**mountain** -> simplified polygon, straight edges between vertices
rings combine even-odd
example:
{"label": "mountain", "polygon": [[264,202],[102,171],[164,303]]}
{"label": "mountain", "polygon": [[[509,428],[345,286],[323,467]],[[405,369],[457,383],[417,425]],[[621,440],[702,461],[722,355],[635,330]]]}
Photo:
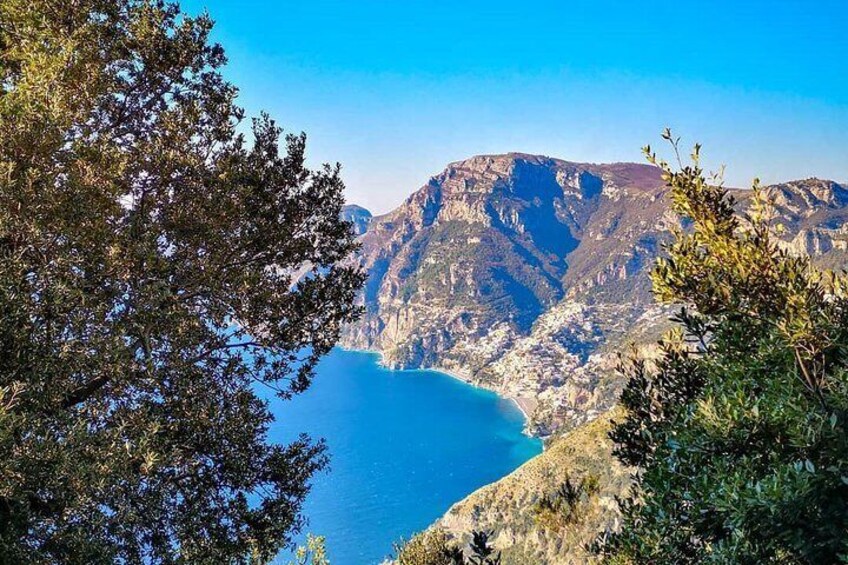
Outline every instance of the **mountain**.
{"label": "mountain", "polygon": [[781,224],[786,233],[783,239],[787,248],[798,254],[809,254],[819,266],[841,270],[847,266],[848,250],[848,188],[835,182],[817,179],[807,179],[769,186],[766,191],[773,203],[775,211],[775,222]]}
{"label": "mountain", "polygon": [[[627,492],[630,471],[622,468],[612,455],[610,440],[607,436],[609,421],[621,416],[614,408],[604,415],[567,433],[558,434],[548,440],[546,450],[508,476],[475,492],[453,506],[435,525],[465,544],[474,530],[493,531],[495,547],[503,551],[503,565],[526,565],[530,563],[553,565],[568,565],[593,562],[585,547],[600,531],[617,525],[617,511],[614,498]],[[819,266],[843,270],[848,264],[848,189],[837,183],[815,178],[769,186],[764,189],[773,204],[773,224],[783,230],[782,245],[793,253],[810,255]],[[589,497],[576,520],[563,528],[551,528],[549,524],[538,519],[539,502],[546,497],[551,497],[566,479],[597,477],[599,490]],[[732,191],[742,213],[749,206],[750,192]],[[637,342],[645,342],[646,333],[639,337],[631,333]]]}
{"label": "mountain", "polygon": [[[475,157],[450,164],[391,213],[370,219],[357,259],[369,274],[361,299],[366,315],[344,331],[343,345],[382,352],[386,364],[398,368],[435,367],[514,399],[530,417],[529,431],[548,436],[546,451],[500,481],[479,490],[454,506],[436,525],[458,539],[467,541],[472,530],[494,530],[497,547],[504,551],[504,563],[583,563],[588,559],[584,546],[598,531],[615,523],[614,497],[627,491],[628,473],[614,462],[606,433],[623,381],[614,369],[618,352],[632,342],[650,354],[657,338],[668,326],[669,310],[653,303],[648,273],[675,229],[687,229],[670,210],[666,190],[657,168],[632,163],[602,164],[576,163],[542,156],[515,153]],[[806,178],[763,188],[773,204],[773,222],[785,247],[796,254],[809,254],[818,265],[838,269],[848,265],[848,188],[832,181]],[[539,525],[535,512],[542,497],[551,496],[567,478],[597,476],[600,486],[581,519],[560,532]],[[751,193],[745,190],[730,190],[741,213],[748,209]]]}
{"label": "mountain", "polygon": [[[503,155],[483,155],[450,164],[391,213],[372,218],[363,236],[358,259],[369,274],[362,297],[365,313],[361,321],[345,330],[343,346],[380,351],[386,364],[396,368],[435,367],[514,399],[530,417],[530,430],[542,436],[590,421],[614,405],[623,384],[613,370],[616,352],[629,342],[650,343],[667,327],[668,311],[654,304],[647,275],[673,229],[683,227],[670,210],[658,168],[632,163],[599,164],[577,163],[536,155],[512,153]],[[844,265],[848,235],[844,229],[848,191],[835,182],[809,179],[766,187],[775,204],[776,221],[785,227],[785,245],[798,252],[812,253],[823,265]],[[747,206],[748,191],[733,190],[741,208]]]}
{"label": "mountain", "polygon": [[372,220],[372,215],[370,211],[358,205],[347,205],[342,208],[341,218],[353,224],[353,230],[356,235],[361,235],[365,233]]}
{"label": "mountain", "polygon": [[563,424],[571,426],[595,417],[614,403],[619,385],[607,378],[607,360],[596,355],[608,342],[618,342],[634,328],[662,316],[652,303],[645,274],[676,221],[662,200],[665,191],[659,172],[651,166],[625,163],[605,165],[576,163],[540,156],[517,154],[480,156],[451,164],[391,213],[374,218],[361,240],[360,260],[369,273],[362,299],[367,313],[360,322],[345,331],[344,345],[381,351],[387,364],[394,367],[436,367],[515,399],[533,418],[532,428],[545,435]]}

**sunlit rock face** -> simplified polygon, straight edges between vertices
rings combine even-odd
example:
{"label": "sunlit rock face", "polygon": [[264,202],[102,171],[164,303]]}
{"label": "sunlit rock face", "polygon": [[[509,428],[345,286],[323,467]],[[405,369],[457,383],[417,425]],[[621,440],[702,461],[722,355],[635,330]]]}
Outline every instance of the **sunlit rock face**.
{"label": "sunlit rock face", "polygon": [[[436,367],[516,399],[531,416],[530,428],[543,434],[591,420],[614,404],[622,384],[613,370],[614,352],[631,341],[651,343],[667,325],[668,312],[654,304],[647,275],[674,228],[683,227],[669,208],[660,172],[652,166],[628,163],[580,164],[542,156],[513,153],[504,155],[478,156],[449,165],[392,212],[366,220],[358,259],[370,274],[361,297],[366,312],[361,321],[345,330],[344,346],[382,351],[388,365],[401,368]],[[784,244],[800,253],[811,253],[824,265],[843,262],[848,236],[844,228],[848,191],[836,183],[812,179],[767,187],[775,203],[776,219],[785,226]],[[732,191],[744,209],[750,196],[746,191]]]}

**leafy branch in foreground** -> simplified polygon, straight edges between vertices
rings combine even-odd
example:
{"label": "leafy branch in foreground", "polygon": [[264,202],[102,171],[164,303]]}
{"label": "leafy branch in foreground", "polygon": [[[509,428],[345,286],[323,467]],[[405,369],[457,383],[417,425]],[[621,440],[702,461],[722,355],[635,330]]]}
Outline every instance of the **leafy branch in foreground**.
{"label": "leafy branch in foreground", "polygon": [[[222,78],[223,49],[209,41],[210,18],[182,16],[177,5],[163,0],[0,0],[0,529],[0,561],[7,563],[259,563],[269,561],[302,525],[300,510],[311,476],[325,464],[324,446],[304,437],[288,445],[269,445],[266,434],[273,417],[255,389],[272,388],[287,397],[308,387],[317,361],[336,343],[341,325],[355,318],[354,298],[363,276],[343,261],[356,246],[347,223],[338,220],[344,196],[338,166],[309,170],[304,165],[305,137],[289,135],[280,153],[280,131],[267,116],[255,121],[251,142],[236,130],[244,114],[234,103],[237,90]],[[312,268],[304,279],[295,279],[307,264]]]}
{"label": "leafy branch in foreground", "polygon": [[326,555],[325,540],[324,536],[314,536],[312,533],[307,535],[306,545],[299,546],[295,551],[295,560],[288,565],[330,565]]}
{"label": "leafy branch in foreground", "polygon": [[647,159],[662,169],[674,210],[690,223],[687,230],[679,230],[651,275],[658,300],[687,306],[676,319],[680,327],[663,338],[659,360],[651,362],[634,356],[623,361],[621,371],[630,379],[621,398],[628,415],[610,433],[621,461],[638,469],[631,497],[621,502],[622,528],[600,537],[596,549],[609,563],[844,563],[848,554],[848,305],[845,275],[817,270],[807,257],[791,255],[775,238],[768,195],[755,181],[747,212],[741,214],[716,175],[707,179],[700,165],[697,145],[687,166],[679,162],[678,141],[667,131],[664,135],[678,156],[679,168],[674,168],[646,147]]}

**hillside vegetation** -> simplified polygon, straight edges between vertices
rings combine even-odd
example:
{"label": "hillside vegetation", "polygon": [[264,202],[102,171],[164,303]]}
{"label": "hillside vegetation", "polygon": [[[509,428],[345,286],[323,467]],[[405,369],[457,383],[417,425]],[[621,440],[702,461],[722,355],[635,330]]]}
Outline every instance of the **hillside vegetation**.
{"label": "hillside vegetation", "polygon": [[[630,479],[629,470],[617,462],[612,453],[612,441],[607,437],[610,430],[609,419],[603,417],[551,441],[545,451],[500,481],[482,488],[452,507],[434,526],[449,532],[460,544],[468,542],[474,530],[492,531],[493,546],[502,551],[503,565],[523,565],[540,564],[561,565],[586,562],[590,557],[586,547],[593,542],[598,532],[615,525],[617,513],[614,497],[626,493]],[[547,517],[540,504],[545,497],[556,498],[558,490],[569,480],[576,484],[582,481],[597,481],[597,489],[578,503],[570,520],[558,520],[556,516]]]}
{"label": "hillside vegetation", "polygon": [[[691,221],[691,229],[677,234],[652,273],[653,290],[660,301],[687,305],[676,317],[677,329],[662,340],[660,356],[652,364],[636,354],[622,365],[629,380],[622,396],[625,418],[611,431],[618,459],[638,469],[631,497],[624,501],[622,526],[600,541],[598,548],[606,563],[626,564],[753,563],[810,564],[845,562],[848,548],[848,303],[848,278],[845,273],[822,270],[775,238],[785,228],[774,206],[775,195],[786,195],[782,187],[764,192],[755,181],[746,215],[737,214],[734,200],[715,178],[705,177],[696,145],[690,163],[674,168],[646,148],[647,157],[663,170],[675,212]],[[678,145],[667,131],[666,136],[678,155]]]}

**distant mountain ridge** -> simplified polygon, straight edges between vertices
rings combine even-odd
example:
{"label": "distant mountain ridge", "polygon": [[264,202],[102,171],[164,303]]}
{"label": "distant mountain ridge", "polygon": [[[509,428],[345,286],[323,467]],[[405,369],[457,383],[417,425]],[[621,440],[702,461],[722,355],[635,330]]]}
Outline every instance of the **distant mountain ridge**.
{"label": "distant mountain ridge", "polygon": [[356,235],[361,235],[365,233],[372,219],[372,215],[370,211],[360,206],[351,204],[352,205],[346,205],[342,208],[341,217],[343,219],[350,222],[353,226],[353,230]]}
{"label": "distant mountain ridge", "polygon": [[[614,404],[622,383],[612,370],[615,350],[629,340],[646,343],[659,335],[668,313],[653,303],[647,274],[679,221],[670,211],[659,170],[649,165],[629,163],[600,164],[578,163],[537,155],[513,153],[501,155],[485,155],[451,163],[392,212],[369,219],[358,258],[369,274],[362,296],[366,316],[344,332],[343,345],[382,352],[386,363],[394,367],[435,367],[515,399],[531,417],[530,428],[542,435],[591,420]],[[799,252],[810,252],[826,264],[845,262],[847,236],[844,227],[848,191],[836,182],[810,179],[776,185],[767,189],[774,196],[777,218],[786,228],[786,245]],[[733,191],[743,208],[749,195],[744,191]]]}

